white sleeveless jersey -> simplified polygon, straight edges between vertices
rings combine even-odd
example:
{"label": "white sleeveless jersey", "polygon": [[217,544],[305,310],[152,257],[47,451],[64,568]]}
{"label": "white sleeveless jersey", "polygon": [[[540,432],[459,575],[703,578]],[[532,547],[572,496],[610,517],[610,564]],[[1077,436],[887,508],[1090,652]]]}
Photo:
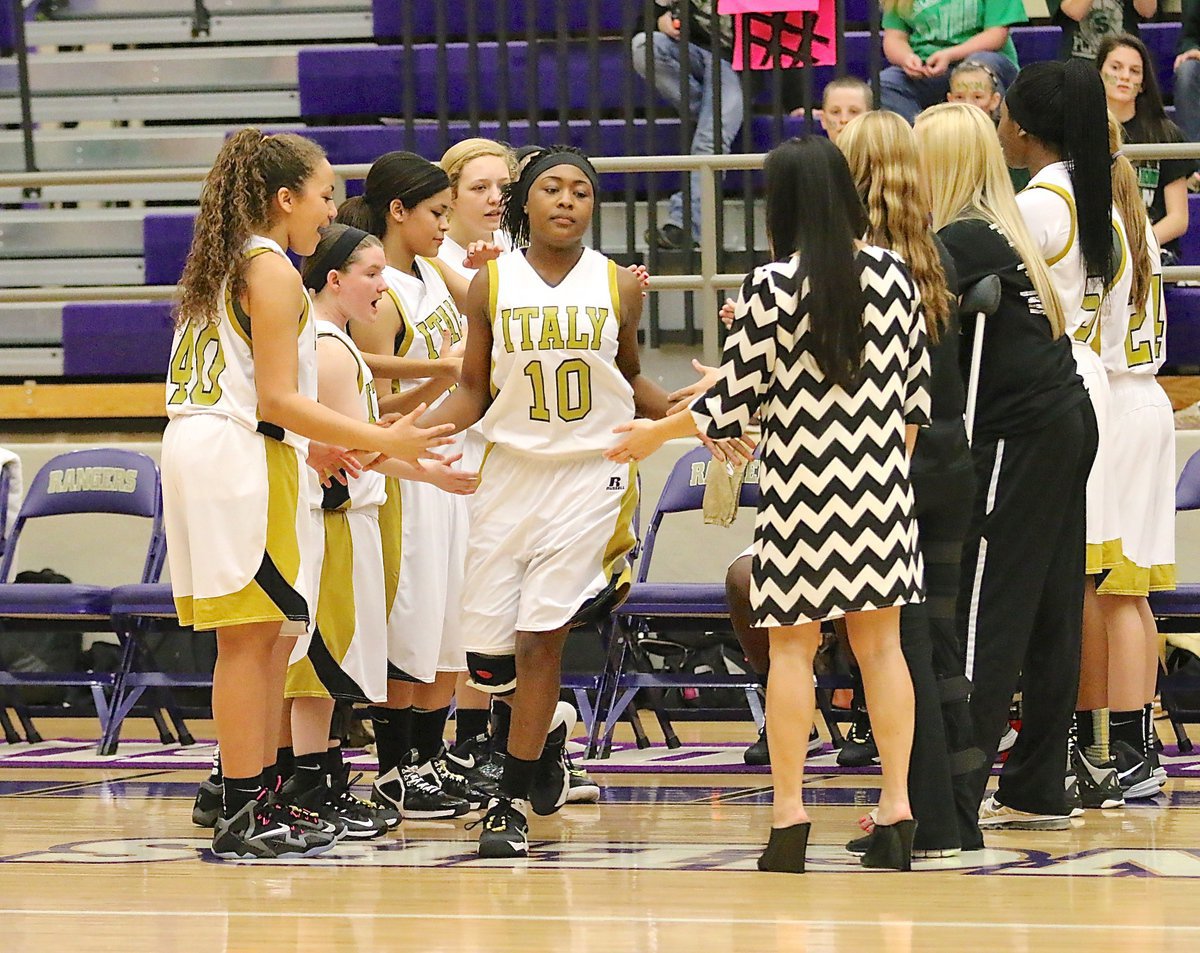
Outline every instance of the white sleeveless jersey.
{"label": "white sleeveless jersey", "polygon": [[[395,355],[423,359],[437,359],[450,347],[462,339],[464,321],[437,267],[430,260],[419,257],[414,261],[421,278],[390,266],[384,269],[383,276],[388,287],[387,293],[400,313],[401,325],[395,341]],[[399,393],[424,383],[425,378],[393,381],[393,389]]]}
{"label": "white sleeveless jersey", "polygon": [[[175,331],[166,388],[166,405],[168,418],[199,413],[211,413],[225,416],[250,429],[276,436],[306,454],[308,439],[273,425],[261,423],[254,372],[251,318],[223,284],[219,293],[220,320],[214,325],[199,327],[189,322]],[[311,299],[305,290],[302,309],[297,319],[298,373],[297,386],[299,394],[317,400],[316,334]],[[284,250],[272,239],[253,235],[246,243],[243,252],[248,258],[271,252],[284,256]]]}
{"label": "white sleeveless jersey", "polygon": [[485,439],[518,451],[562,457],[602,451],[614,443],[613,426],[634,419],[633,389],[616,366],[620,314],[616,264],[598,252],[585,248],[579,261],[557,286],[548,286],[519,251],[489,262],[490,306],[493,333],[492,362],[493,402],[482,419],[481,430]]}
{"label": "white sleeveless jersey", "polygon": [[1102,287],[1099,278],[1089,278],[1087,290],[1078,319],[1073,323],[1068,321],[1067,329],[1074,345],[1086,347],[1104,360],[1104,352],[1114,346],[1114,335],[1121,338],[1122,332],[1114,326],[1114,318],[1117,325],[1124,323],[1131,291],[1133,271],[1128,238],[1123,219],[1114,205],[1110,225],[1115,263],[1114,277],[1109,285]]}
{"label": "white sleeveless jersey", "polygon": [[1136,303],[1129,302],[1129,287],[1132,283],[1132,262],[1128,270],[1129,276],[1122,296],[1113,295],[1111,311],[1106,302],[1101,355],[1106,371],[1111,375],[1127,373],[1154,376],[1165,362],[1166,314],[1163,292],[1161,250],[1151,228],[1147,223],[1147,244],[1151,265],[1151,277],[1150,288],[1145,301]]}
{"label": "white sleeveless jersey", "polygon": [[[365,471],[358,477],[350,480],[348,487],[334,481],[330,488],[323,487],[322,500],[319,505],[325,509],[352,510],[382,506],[386,499],[386,476],[374,471]],[[323,320],[315,321],[318,341],[330,339],[340,342],[349,351],[357,366],[356,386],[360,399],[360,419],[373,424],[379,419],[379,410],[376,390],[372,374],[363,359],[360,351],[346,332],[330,322]]]}
{"label": "white sleeveless jersey", "polygon": [[[1059,161],[1043,168],[1017,196],[1017,202],[1028,230],[1041,251],[1062,306],[1068,333],[1073,333],[1086,316],[1082,311],[1087,289],[1087,274],[1078,238],[1077,215],[1073,189],[1067,165]],[[1067,215],[1063,215],[1065,202]]]}

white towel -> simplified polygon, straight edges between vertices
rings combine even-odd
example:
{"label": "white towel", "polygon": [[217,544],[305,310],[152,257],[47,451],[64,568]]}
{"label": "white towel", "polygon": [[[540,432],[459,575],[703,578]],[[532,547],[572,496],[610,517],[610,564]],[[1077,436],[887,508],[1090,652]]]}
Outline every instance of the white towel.
{"label": "white towel", "polygon": [[9,485],[7,499],[0,499],[0,507],[6,507],[5,519],[0,534],[0,553],[4,553],[6,538],[11,534],[23,497],[23,486],[21,464],[20,458],[12,452],[0,447],[0,471],[6,471],[9,476]]}

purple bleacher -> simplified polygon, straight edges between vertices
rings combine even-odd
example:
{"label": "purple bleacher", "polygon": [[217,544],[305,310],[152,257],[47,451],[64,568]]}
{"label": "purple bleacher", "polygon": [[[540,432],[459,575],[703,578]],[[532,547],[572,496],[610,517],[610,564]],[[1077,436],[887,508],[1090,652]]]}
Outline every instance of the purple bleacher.
{"label": "purple bleacher", "polygon": [[100,376],[108,378],[161,377],[168,363],[173,326],[170,302],[88,302],[64,304],[62,317],[64,376]]}
{"label": "purple bleacher", "polygon": [[1155,62],[1160,86],[1164,97],[1169,99],[1173,96],[1174,80],[1173,67],[1181,26],[1179,22],[1146,23],[1140,26],[1139,34]]}
{"label": "purple bleacher", "polygon": [[[566,29],[572,35],[586,34],[591,28],[588,3],[565,3],[560,0],[534,0],[532,21],[535,29],[544,36],[553,36],[557,26],[556,14],[559,10],[566,14]],[[377,38],[400,39],[404,34],[402,4],[392,0],[373,0],[374,34]],[[621,33],[627,19],[636,14],[629,3],[600,4],[596,14],[600,35]],[[410,3],[413,37],[432,38],[437,35],[436,8],[435,3]],[[450,39],[465,39],[468,31],[467,4],[443,3],[446,37]],[[530,23],[527,0],[508,0],[506,16],[508,36],[513,37],[527,33]],[[493,37],[497,35],[500,21],[496,3],[476,3],[476,28],[478,37]]]}
{"label": "purple bleacher", "polygon": [[1168,284],[1164,290],[1167,319],[1166,361],[1170,365],[1200,365],[1200,287],[1182,287]]}
{"label": "purple bleacher", "polygon": [[178,282],[191,244],[195,215],[190,213],[148,214],[143,221],[143,248],[145,259],[145,283],[149,285],[170,285]]}
{"label": "purple bleacher", "polygon": [[1011,35],[1020,65],[1026,65],[1039,61],[1057,59],[1061,43],[1061,29],[1057,26],[1023,26],[1012,28]]}
{"label": "purple bleacher", "polygon": [[1200,265],[1200,194],[1189,194],[1188,199],[1189,225],[1188,229],[1180,239],[1180,264],[1193,265]]}
{"label": "purple bleacher", "polygon": [[[402,116],[404,109],[403,83],[411,76],[412,94],[418,117],[435,117],[441,86],[450,116],[466,114],[470,102],[466,86],[453,78],[472,75],[479,110],[494,114],[503,95],[513,116],[557,109],[561,90],[565,86],[569,108],[577,112],[591,108],[593,97],[602,112],[624,109],[627,83],[632,82],[634,104],[643,104],[648,94],[644,81],[630,72],[628,56],[619,38],[600,41],[594,63],[585,44],[573,40],[563,64],[556,43],[538,43],[537,89],[529,89],[527,66],[530,46],[523,41],[511,41],[506,45],[508,60],[507,91],[501,89],[499,44],[492,42],[480,43],[474,57],[466,43],[447,43],[443,54],[435,44],[417,44],[410,48],[393,45],[370,47],[323,46],[300,51],[298,67],[302,116]],[[870,38],[866,32],[846,34],[846,69],[854,75],[867,76]],[[830,66],[815,70],[814,91],[817,96],[836,72]],[[769,101],[769,89],[760,91],[759,102]],[[444,76],[438,68],[441,54],[446,62]]]}

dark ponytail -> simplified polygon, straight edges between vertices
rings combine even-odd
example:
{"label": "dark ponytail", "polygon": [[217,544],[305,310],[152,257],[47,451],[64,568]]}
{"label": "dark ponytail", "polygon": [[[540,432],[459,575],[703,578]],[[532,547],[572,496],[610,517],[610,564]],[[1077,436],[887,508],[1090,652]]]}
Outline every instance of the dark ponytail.
{"label": "dark ponytail", "polygon": [[412,152],[392,151],[378,158],[368,171],[362,195],[347,200],[339,207],[338,222],[367,231],[380,238],[385,236],[391,203],[398,200],[405,209],[412,209],[428,198],[450,187],[449,177],[440,167]]}
{"label": "dark ponytail", "polygon": [[1010,117],[1028,133],[1059,153],[1068,166],[1075,196],[1080,246],[1088,276],[1101,278],[1106,286],[1111,283],[1116,271],[1111,227],[1112,207],[1111,161],[1108,147],[1107,106],[1102,80],[1094,67],[1080,59],[1066,62],[1040,62],[1023,68],[1005,97]]}
{"label": "dark ponytail", "polygon": [[868,232],[870,224],[843,153],[824,137],[806,136],[785,141],[771,151],[765,161],[766,187],[766,225],[773,256],[780,261],[798,252],[801,278],[809,284],[808,310],[813,341],[812,351],[821,370],[831,382],[847,388],[857,382],[866,341],[863,317],[865,298],[861,285],[861,269],[857,266],[855,242]]}

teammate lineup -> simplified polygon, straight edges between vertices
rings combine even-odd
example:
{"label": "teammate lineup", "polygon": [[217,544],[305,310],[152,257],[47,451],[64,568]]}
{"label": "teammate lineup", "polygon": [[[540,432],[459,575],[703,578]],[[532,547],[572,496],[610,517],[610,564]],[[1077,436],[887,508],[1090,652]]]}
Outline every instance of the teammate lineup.
{"label": "teammate lineup", "polygon": [[[646,270],[622,267],[584,244],[598,200],[598,176],[587,156],[569,147],[511,149],[483,138],[457,143],[436,164],[409,152],[389,152],[371,165],[362,194],[334,207],[334,172],[318,145],[298,135],[242,130],[227,141],[206,181],[184,275],[168,379],[162,470],[170,574],[181,622],[218,633],[212,704],[220,753],[192,808],[219,858],[266,860],[322,854],[343,839],[378,839],[408,818],[454,818],[478,811],[480,857],[526,857],[530,818],[601,793],[566,754],[576,712],[560,699],[562,650],[569,631],[618,607],[629,585],[638,462],[672,437],[697,434],[729,470],[755,450],[751,426],[761,426],[763,496],[752,549],[729,569],[730,612],[751,664],[767,685],[767,730],[776,796],[762,870],[802,873],[811,823],[801,799],[804,754],[813,723],[812,664],[823,622],[843,619],[863,676],[884,778],[880,801],[847,847],[868,866],[910,870],[912,859],[981,848],[987,829],[1063,830],[1074,813],[1156,793],[1163,783],[1148,722],[1158,648],[1146,594],[1173,585],[1173,431],[1170,406],[1153,376],[1165,357],[1160,262],[1133,170],[1111,138],[1098,74],[1054,62],[1026,68],[1007,95],[998,127],[972,104],[934,106],[912,128],[890,113],[866,111],[819,138],[784,142],[767,157],[766,221],[774,263],[755,270],[722,316],[729,327],[723,366],[674,396],[640,373],[638,337]],[[380,767],[368,801],[354,796],[333,719],[338,701],[368,706]],[[985,797],[986,779],[1018,687],[1025,720],[995,794]],[[957,299],[992,274],[1002,289],[994,315],[958,314]],[[1003,161],[1031,172],[1031,185],[1015,197]],[[450,705],[456,705],[454,745],[444,742]]]}

